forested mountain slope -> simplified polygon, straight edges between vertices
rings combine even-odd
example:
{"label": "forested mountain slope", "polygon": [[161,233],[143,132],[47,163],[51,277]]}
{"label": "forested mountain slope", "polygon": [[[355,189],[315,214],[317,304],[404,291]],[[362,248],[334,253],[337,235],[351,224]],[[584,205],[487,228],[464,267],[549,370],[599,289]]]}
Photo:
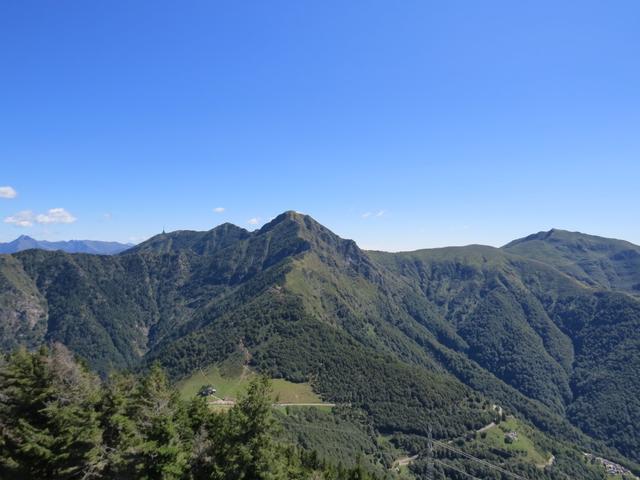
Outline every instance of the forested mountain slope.
{"label": "forested mountain slope", "polygon": [[509,243],[502,248],[506,251],[540,261],[549,264],[588,285],[603,288],[618,290],[640,295],[640,246],[621,240],[612,239],[561,230],[553,229],[547,232],[540,232]]}
{"label": "forested mountain slope", "polygon": [[552,268],[490,247],[472,246],[468,247],[427,250],[402,254],[371,253],[372,257],[405,278],[424,293],[468,345],[465,353],[483,367],[530,398],[537,399],[590,434],[613,442],[629,455],[638,458],[638,433],[635,426],[640,423],[640,382],[634,378],[640,370],[640,302],[622,293],[588,289]]}
{"label": "forested mountain slope", "polygon": [[65,344],[103,374],[114,368],[143,368],[157,359],[175,379],[241,352],[256,370],[294,381],[308,381],[324,399],[363,410],[379,433],[406,438],[424,438],[430,425],[436,438],[453,438],[488,423],[493,416],[485,400],[498,402],[543,430],[583,448],[602,448],[574,427],[614,447],[629,458],[639,461],[640,387],[640,303],[631,296],[588,287],[550,265],[502,250],[477,246],[393,254],[361,251],[353,241],[343,240],[309,217],[288,211],[253,233],[226,223],[208,232],[176,232],[159,235],[115,258],[57,252],[29,251],[0,257],[0,339],[3,350],[55,341]]}

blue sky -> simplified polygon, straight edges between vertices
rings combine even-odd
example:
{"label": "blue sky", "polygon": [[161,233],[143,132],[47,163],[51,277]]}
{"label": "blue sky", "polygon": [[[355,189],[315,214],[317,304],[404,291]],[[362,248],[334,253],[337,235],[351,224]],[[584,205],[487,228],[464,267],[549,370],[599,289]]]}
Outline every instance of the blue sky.
{"label": "blue sky", "polygon": [[0,186],[13,188],[0,191],[0,242],[25,234],[48,239],[84,238],[139,242],[163,229],[207,229],[227,220],[252,230],[279,213],[291,209],[308,213],[342,236],[355,239],[362,247],[395,250],[475,243],[501,245],[514,238],[555,227],[627,239],[640,244],[640,3],[636,1],[350,1],[269,1],[107,2],[22,0],[0,4]]}

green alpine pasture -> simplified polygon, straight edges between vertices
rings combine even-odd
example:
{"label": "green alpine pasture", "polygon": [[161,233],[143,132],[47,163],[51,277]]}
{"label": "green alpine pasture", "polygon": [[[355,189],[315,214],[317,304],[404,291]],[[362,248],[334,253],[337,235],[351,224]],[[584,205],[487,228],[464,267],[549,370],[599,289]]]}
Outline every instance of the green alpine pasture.
{"label": "green alpine pasture", "polygon": [[[536,465],[542,465],[546,464],[551,455],[535,445],[534,441],[529,437],[532,433],[532,428],[513,417],[508,417],[506,420],[486,430],[486,435],[479,434],[476,441],[490,448],[500,449],[517,454],[522,459]],[[515,432],[518,438],[510,443],[507,436],[510,432]]]}
{"label": "green alpine pasture", "polygon": [[[178,382],[176,386],[182,399],[189,400],[195,396],[203,385],[212,385],[217,391],[214,397],[218,399],[234,401],[245,392],[248,386],[258,375],[247,367],[242,367],[238,370],[227,369],[218,365],[212,365],[205,369],[198,370],[188,377]],[[282,379],[271,379],[273,395],[272,400],[278,403],[299,404],[322,403],[322,399],[314,393],[309,383],[295,383]]]}

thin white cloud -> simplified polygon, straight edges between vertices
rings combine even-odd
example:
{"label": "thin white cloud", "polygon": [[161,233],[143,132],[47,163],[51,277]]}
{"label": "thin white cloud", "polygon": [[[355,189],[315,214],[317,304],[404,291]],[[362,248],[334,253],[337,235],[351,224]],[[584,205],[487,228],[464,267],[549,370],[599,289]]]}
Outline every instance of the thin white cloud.
{"label": "thin white cloud", "polygon": [[16,226],[25,228],[33,226],[34,216],[33,212],[28,210],[24,210],[17,213],[15,215],[9,216],[4,219],[4,223],[11,224]]}
{"label": "thin white cloud", "polygon": [[261,220],[257,217],[255,217],[250,219],[246,222],[250,225],[258,225],[260,221]]}
{"label": "thin white cloud", "polygon": [[216,213],[222,213],[226,210],[225,209],[224,207],[217,207],[212,210]]}
{"label": "thin white cloud", "polygon": [[73,223],[78,219],[63,208],[54,208],[49,210],[46,214],[39,214],[35,217],[35,221],[40,224],[56,224],[60,223],[67,224]]}
{"label": "thin white cloud", "polygon": [[16,197],[17,196],[17,192],[13,187],[9,186],[3,186],[1,187],[0,188],[0,198],[12,199]]}
{"label": "thin white cloud", "polygon": [[107,212],[103,214],[103,219],[110,221],[112,218],[112,214],[109,212]]}
{"label": "thin white cloud", "polygon": [[381,210],[373,211],[368,211],[362,214],[361,218],[365,219],[369,218],[378,217],[376,218],[382,217],[387,213],[387,209],[379,209]]}

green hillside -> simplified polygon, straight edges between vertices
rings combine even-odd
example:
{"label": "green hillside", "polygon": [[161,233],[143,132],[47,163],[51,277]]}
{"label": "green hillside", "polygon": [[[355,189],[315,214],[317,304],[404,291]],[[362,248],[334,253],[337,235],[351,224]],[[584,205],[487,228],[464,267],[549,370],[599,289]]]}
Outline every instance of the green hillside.
{"label": "green hillside", "polygon": [[[204,370],[195,372],[190,376],[178,382],[176,386],[182,398],[186,400],[194,398],[202,386],[211,385],[216,389],[215,397],[224,400],[234,401],[245,392],[250,382],[256,378],[257,374],[248,369],[238,375],[230,375],[223,371],[217,366],[212,366]],[[272,379],[273,402],[291,404],[323,404],[322,399],[314,393],[309,383],[295,383],[282,379]]]}
{"label": "green hillside", "polygon": [[[208,232],[174,232],[159,235],[114,258],[31,250],[0,258],[0,344],[6,352],[21,344],[31,347],[56,340],[67,346],[103,375],[114,369],[146,370],[153,362],[159,362],[188,398],[205,382],[219,386],[221,395],[235,397],[255,371],[270,376],[282,395],[335,403],[357,413],[376,448],[368,449],[373,465],[388,463],[387,449],[374,439],[387,438],[392,450],[409,454],[422,447],[430,429],[438,441],[460,438],[491,422],[496,414],[487,406],[497,402],[536,431],[543,432],[560,445],[557,461],[544,475],[574,474],[582,449],[632,465],[640,460],[640,437],[634,427],[640,424],[640,301],[626,294],[590,286],[554,266],[503,249],[475,246],[400,253],[364,252],[352,241],[342,239],[309,217],[288,211],[253,233],[226,223]],[[507,461],[517,464],[528,463],[516,455]],[[419,462],[410,467],[421,476]]]}
{"label": "green hillside", "polygon": [[546,263],[590,286],[624,291],[636,295],[640,295],[640,247],[629,242],[561,230],[553,229],[547,232],[541,232],[511,242],[502,248],[506,251]]}
{"label": "green hillside", "polygon": [[[534,431],[531,428],[514,418],[509,418],[477,435],[475,440],[481,447],[504,450],[520,457],[525,461],[534,465],[543,467],[549,463],[552,455],[550,452],[546,452],[531,438]],[[508,436],[512,433],[512,437]]]}
{"label": "green hillside", "polygon": [[[624,294],[587,289],[551,267],[488,247],[469,247],[427,250],[403,254],[372,253],[373,258],[401,275],[424,293],[450,323],[457,326],[457,332],[469,346],[465,353],[484,368],[528,397],[538,400],[557,413],[565,416],[588,433],[616,445],[633,458],[637,458],[640,445],[632,427],[640,421],[639,382],[633,378],[640,369],[638,323],[640,319],[640,303]],[[522,410],[519,406],[504,397],[503,404]],[[492,391],[495,399],[497,389],[490,387],[486,392]]]}

